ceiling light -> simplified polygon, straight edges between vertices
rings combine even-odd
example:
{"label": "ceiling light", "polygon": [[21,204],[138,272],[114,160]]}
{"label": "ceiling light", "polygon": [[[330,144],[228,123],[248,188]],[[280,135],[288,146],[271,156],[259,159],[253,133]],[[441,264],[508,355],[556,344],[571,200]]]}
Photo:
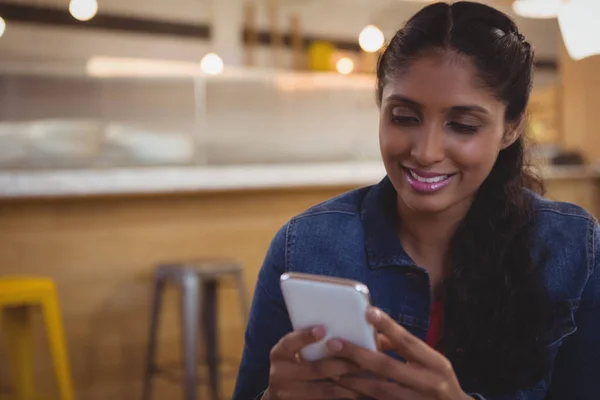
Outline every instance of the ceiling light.
{"label": "ceiling light", "polygon": [[336,64],[336,69],[339,73],[343,75],[347,75],[351,73],[354,69],[354,63],[350,58],[344,57],[338,60]]}
{"label": "ceiling light", "polygon": [[97,14],[98,8],[98,4],[96,0],[71,0],[69,6],[69,11],[74,18],[80,21],[86,21],[90,20]]}
{"label": "ceiling light", "polygon": [[6,24],[5,20],[1,17],[0,18],[0,37],[2,37],[5,32],[6,28]]}
{"label": "ceiling light", "polygon": [[222,73],[224,66],[223,59],[222,61],[221,57],[214,53],[207,53],[202,59],[200,63],[200,68],[203,72],[207,74],[214,75]]}
{"label": "ceiling light", "polygon": [[597,0],[572,0],[561,5],[558,15],[558,20],[563,39],[569,55],[575,60],[580,60],[595,55],[600,55],[600,25],[597,20],[600,15],[600,2]]}
{"label": "ceiling light", "polygon": [[376,52],[381,49],[384,44],[385,39],[383,32],[379,28],[374,25],[366,25],[360,33],[358,38],[359,44],[362,49],[367,52]]}
{"label": "ceiling light", "polygon": [[553,18],[557,17],[559,8],[561,4],[561,0],[517,0],[513,2],[512,7],[514,12],[521,17],[542,19]]}

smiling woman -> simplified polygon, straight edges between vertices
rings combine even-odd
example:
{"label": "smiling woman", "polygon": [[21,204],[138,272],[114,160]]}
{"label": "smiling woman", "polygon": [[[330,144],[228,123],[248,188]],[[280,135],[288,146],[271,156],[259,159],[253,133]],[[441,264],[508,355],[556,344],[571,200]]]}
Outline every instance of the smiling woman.
{"label": "smiling woman", "polygon": [[[533,50],[511,19],[502,13],[478,2],[435,3],[419,11],[398,31],[380,57],[377,69],[380,149],[387,176],[377,185],[358,189],[318,205],[290,220],[274,238],[259,275],[234,399],[336,399],[343,398],[406,399],[593,399],[600,393],[597,364],[600,359],[600,268],[598,224],[585,210],[568,203],[553,202],[542,197],[542,186],[524,162],[523,124],[532,85]],[[343,277],[367,284],[375,307],[365,317],[381,334],[382,351],[367,350],[341,339],[327,337],[327,325],[293,332],[279,285],[280,275],[289,271]],[[296,355],[307,345],[326,338],[331,357],[315,362],[303,362]]]}

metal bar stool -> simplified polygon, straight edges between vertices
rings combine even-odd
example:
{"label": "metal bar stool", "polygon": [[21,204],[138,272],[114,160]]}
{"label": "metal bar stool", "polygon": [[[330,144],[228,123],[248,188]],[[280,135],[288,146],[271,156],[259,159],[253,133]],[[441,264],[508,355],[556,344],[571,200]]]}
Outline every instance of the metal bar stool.
{"label": "metal bar stool", "polygon": [[185,400],[197,400],[197,388],[199,381],[197,373],[198,362],[197,358],[200,323],[199,318],[201,312],[203,339],[206,352],[210,389],[213,400],[218,400],[220,396],[220,384],[217,321],[217,293],[219,282],[223,277],[233,277],[236,283],[243,315],[246,323],[248,316],[248,303],[243,276],[243,267],[239,263],[223,260],[202,260],[200,261],[159,265],[155,272],[148,349],[143,388],[143,400],[149,400],[151,395],[153,375],[161,372],[156,364],[157,337],[163,292],[167,283],[172,282],[178,285],[181,291],[182,338],[184,355],[183,387]]}

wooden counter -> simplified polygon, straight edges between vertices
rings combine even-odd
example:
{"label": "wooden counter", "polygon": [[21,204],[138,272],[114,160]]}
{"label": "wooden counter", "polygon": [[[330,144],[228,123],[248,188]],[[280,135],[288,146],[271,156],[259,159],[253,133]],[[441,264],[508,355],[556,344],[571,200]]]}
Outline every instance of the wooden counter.
{"label": "wooden counter", "polygon": [[596,218],[600,218],[600,179],[596,177],[574,177],[569,179],[546,179],[545,184],[547,192],[545,196],[553,200],[570,202],[581,206],[593,214]]}
{"label": "wooden counter", "polygon": [[[121,399],[126,400],[139,398],[149,316],[151,281],[154,266],[160,261],[194,259],[202,257],[235,257],[245,264],[249,294],[252,289],[265,252],[273,235],[291,216],[324,199],[340,193],[347,187],[317,189],[253,191],[147,197],[44,200],[5,200],[0,206],[0,274],[33,274],[50,276],[57,281],[65,323],[69,350],[79,399],[92,400]],[[225,288],[221,295],[220,338],[224,356],[237,360],[242,351],[243,326],[234,289]],[[159,357],[164,363],[179,360],[179,323],[176,300],[172,294],[167,298],[162,324]],[[50,365],[44,336],[39,334],[38,379],[43,388],[48,387]],[[179,387],[159,379],[156,383],[156,399],[179,399]],[[7,384],[6,366],[1,362],[0,388]],[[231,394],[233,380],[225,383],[226,393]]]}
{"label": "wooden counter", "polygon": [[[337,184],[264,189],[197,191],[176,194],[89,196],[46,198],[5,197],[0,202],[0,274],[32,274],[49,276],[57,281],[66,328],[69,351],[78,398],[87,400],[136,399],[140,394],[149,316],[152,272],[157,262],[211,257],[235,257],[245,265],[249,294],[252,289],[265,252],[275,231],[292,216],[316,203],[359,185],[346,182]],[[233,366],[225,370],[235,372],[243,343],[243,326],[234,289],[226,287],[221,291],[220,338],[224,357],[233,359]],[[548,179],[549,197],[577,202],[598,213],[598,177],[591,173],[568,174]],[[159,360],[175,364],[180,356],[178,308],[173,290],[167,296],[160,340]],[[38,334],[38,381],[42,389],[52,389],[49,358],[44,333]],[[155,399],[180,399],[180,387],[157,378]],[[0,362],[0,390],[7,385],[8,375],[6,365]],[[227,395],[231,394],[233,383],[232,378],[223,383]]]}

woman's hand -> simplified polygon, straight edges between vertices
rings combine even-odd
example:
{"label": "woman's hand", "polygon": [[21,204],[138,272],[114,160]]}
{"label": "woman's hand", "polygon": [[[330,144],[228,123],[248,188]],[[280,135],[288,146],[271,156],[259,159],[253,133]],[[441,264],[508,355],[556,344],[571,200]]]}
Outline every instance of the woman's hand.
{"label": "woman's hand", "polygon": [[318,341],[325,337],[325,330],[322,326],[306,330],[292,332],[285,336],[280,341],[272,350],[270,356],[270,370],[269,387],[263,396],[263,400],[296,399],[300,400],[315,399],[329,400],[334,399],[353,399],[358,398],[356,393],[335,383],[342,376],[358,371],[358,367],[350,361],[339,359],[326,359],[315,362],[302,362],[299,356],[299,352],[308,345]]}
{"label": "woman's hand", "polygon": [[370,351],[339,339],[334,339],[328,342],[328,347],[333,357],[340,357],[355,363],[363,369],[373,373],[375,377],[361,377],[351,376],[341,377],[337,382],[342,386],[374,399],[379,400],[461,400],[472,399],[463,392],[449,360],[425,343],[408,332],[382,311],[372,308],[368,313],[367,318],[383,336],[384,347],[388,347],[408,361],[401,362],[381,352]]}

